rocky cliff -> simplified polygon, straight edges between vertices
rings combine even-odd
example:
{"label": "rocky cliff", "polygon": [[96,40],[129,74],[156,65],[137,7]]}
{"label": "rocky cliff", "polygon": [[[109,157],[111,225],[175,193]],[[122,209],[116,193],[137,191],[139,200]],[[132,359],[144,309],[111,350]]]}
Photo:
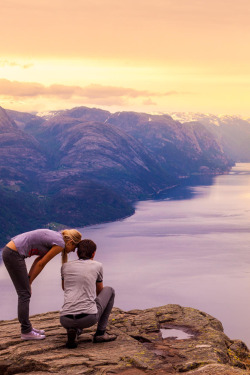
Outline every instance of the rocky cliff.
{"label": "rocky cliff", "polygon": [[[46,330],[46,340],[21,342],[18,320],[0,322],[0,371],[1,375],[19,374],[24,373],[32,375],[54,374],[67,375],[87,374],[92,375],[109,375],[113,374],[134,375],[165,375],[185,373],[192,375],[246,375],[250,373],[250,357],[248,349],[244,343],[238,340],[231,340],[224,334],[222,324],[215,318],[201,311],[177,305],[168,305],[144,310],[134,310],[126,312],[114,307],[107,330],[117,335],[117,341],[103,344],[92,344],[92,337],[95,327],[85,329],[78,341],[78,348],[69,350],[65,348],[66,335],[65,330],[60,326],[57,312],[38,315],[31,317],[33,325],[37,328],[42,328]],[[179,338],[179,333],[187,335]]]}

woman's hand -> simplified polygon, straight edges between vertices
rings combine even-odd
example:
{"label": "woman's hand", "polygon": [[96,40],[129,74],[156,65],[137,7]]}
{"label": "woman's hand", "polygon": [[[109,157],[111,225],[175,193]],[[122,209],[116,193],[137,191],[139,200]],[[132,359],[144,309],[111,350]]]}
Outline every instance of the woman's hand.
{"label": "woman's hand", "polygon": [[32,291],[30,279],[30,275],[28,275],[29,284],[30,288],[30,293],[32,296]]}
{"label": "woman's hand", "polygon": [[34,261],[30,269],[28,277],[29,277],[30,286],[32,282],[31,278],[32,273],[33,275],[33,271],[35,267],[39,260],[40,261],[42,258],[42,256],[38,256]]}

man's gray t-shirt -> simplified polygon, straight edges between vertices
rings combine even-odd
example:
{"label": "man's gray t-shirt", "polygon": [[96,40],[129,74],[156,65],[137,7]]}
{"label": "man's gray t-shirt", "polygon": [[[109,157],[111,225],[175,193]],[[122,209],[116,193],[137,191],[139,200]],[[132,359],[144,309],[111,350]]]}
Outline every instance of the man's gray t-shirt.
{"label": "man's gray t-shirt", "polygon": [[20,234],[10,239],[14,242],[18,252],[25,257],[29,257],[33,255],[37,255],[44,256],[51,248],[51,247],[56,245],[64,248],[65,244],[62,233],[47,229],[39,229]]}
{"label": "man's gray t-shirt", "polygon": [[71,314],[81,314],[79,313],[93,314],[97,313],[97,309],[95,300],[96,296],[96,282],[102,282],[103,278],[103,268],[101,263],[91,259],[85,260],[80,259],[63,264],[61,271],[62,278],[64,281],[64,304],[60,313],[61,316]]}

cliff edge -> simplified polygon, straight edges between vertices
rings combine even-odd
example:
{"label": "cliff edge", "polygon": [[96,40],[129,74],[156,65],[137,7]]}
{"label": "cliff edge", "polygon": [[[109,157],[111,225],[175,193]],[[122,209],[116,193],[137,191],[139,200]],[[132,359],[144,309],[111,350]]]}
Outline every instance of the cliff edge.
{"label": "cliff edge", "polygon": [[126,312],[117,308],[113,309],[109,325],[107,330],[118,335],[117,340],[109,343],[93,344],[92,339],[95,327],[85,329],[78,341],[78,348],[69,350],[65,347],[66,337],[66,332],[60,325],[58,312],[51,312],[30,317],[34,326],[46,330],[47,339],[39,341],[21,341],[18,320],[0,321],[0,375],[21,374],[42,375],[46,374],[75,375],[100,375],[122,374],[127,375],[161,375],[185,373],[192,375],[242,375],[250,374],[250,355],[247,347],[242,341],[229,339],[223,332],[222,324],[215,318],[201,311],[176,305],[168,305],[160,307],[143,310],[133,310]]}

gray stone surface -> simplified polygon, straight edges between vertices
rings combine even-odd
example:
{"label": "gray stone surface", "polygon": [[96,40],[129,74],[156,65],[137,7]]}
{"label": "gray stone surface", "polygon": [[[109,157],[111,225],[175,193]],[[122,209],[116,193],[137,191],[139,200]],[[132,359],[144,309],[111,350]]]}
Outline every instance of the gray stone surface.
{"label": "gray stone surface", "polygon": [[[0,322],[0,375],[21,374],[25,373],[33,375],[54,374],[76,375],[85,374],[110,375],[116,373],[127,375],[155,374],[159,375],[174,374],[185,372],[191,375],[239,375],[250,374],[250,362],[249,351],[245,344],[238,340],[231,340],[224,334],[222,325],[218,320],[207,314],[195,309],[182,307],[178,305],[167,305],[161,307],[144,310],[134,310],[125,312],[117,308],[113,309],[108,331],[117,334],[117,340],[109,343],[93,344],[92,339],[95,327],[84,330],[78,341],[78,348],[69,350],[65,347],[66,337],[66,332],[60,325],[58,312],[51,312],[34,316],[31,319],[34,327],[46,329],[46,339],[39,341],[21,341],[19,324],[16,320]],[[192,335],[189,339],[162,338],[160,328],[172,328],[179,329]]]}

